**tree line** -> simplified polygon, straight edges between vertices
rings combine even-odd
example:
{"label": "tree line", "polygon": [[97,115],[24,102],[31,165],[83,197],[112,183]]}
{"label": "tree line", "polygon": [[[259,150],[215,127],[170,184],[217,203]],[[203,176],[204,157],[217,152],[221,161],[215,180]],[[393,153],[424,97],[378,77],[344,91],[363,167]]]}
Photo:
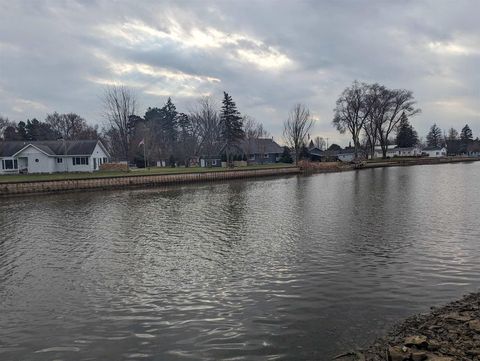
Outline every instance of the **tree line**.
{"label": "tree line", "polygon": [[92,126],[88,125],[85,119],[74,113],[59,114],[55,112],[47,115],[44,121],[40,121],[35,118],[26,121],[14,122],[4,117],[0,117],[0,140],[13,141],[55,140],[60,138],[68,140],[93,139],[98,139],[100,135],[98,130],[98,126]]}
{"label": "tree line", "polygon": [[[235,146],[241,140],[247,140],[247,146],[256,140],[269,136],[263,125],[247,115],[242,115],[231,96],[224,91],[220,107],[212,97],[202,97],[186,112],[179,112],[170,97],[162,106],[148,107],[143,116],[138,114],[138,103],[135,93],[125,86],[115,85],[106,88],[103,97],[105,125],[101,130],[88,124],[80,115],[73,113],[60,114],[56,112],[47,115],[44,121],[33,119],[16,123],[0,116],[0,140],[47,140],[64,139],[68,140],[101,139],[108,148],[113,159],[131,161],[144,166],[149,160],[164,160],[171,164],[190,165],[191,160],[203,155],[216,156],[221,149],[228,163],[236,157]],[[350,133],[356,158],[361,150],[373,158],[377,144],[381,147],[383,157],[387,156],[388,145],[396,144],[400,147],[410,147],[423,143],[408,119],[421,112],[411,91],[404,89],[390,89],[378,83],[371,84],[355,81],[337,98],[332,125],[341,133]],[[310,140],[310,133],[315,123],[309,109],[304,104],[295,104],[283,125],[283,139],[286,145],[282,159],[297,162],[300,158],[308,156],[308,149],[314,146],[323,150],[327,148],[331,150],[339,148],[336,144],[328,145],[321,136]],[[426,146],[447,146],[451,154],[465,153],[469,143],[473,141],[472,131],[467,124],[460,133],[452,127],[446,134],[434,123],[426,137]]]}
{"label": "tree line", "polygon": [[238,155],[234,152],[236,144],[243,139],[252,140],[268,136],[261,123],[246,115],[240,113],[232,96],[224,92],[220,108],[212,97],[203,97],[196,102],[188,112],[179,112],[171,98],[167,99],[166,103],[159,107],[148,107],[143,117],[137,114],[137,101],[133,92],[128,88],[121,86],[112,86],[106,90],[104,101],[105,117],[109,123],[104,136],[112,151],[119,159],[126,159],[143,162],[145,152],[148,159],[164,160],[171,164],[190,165],[191,160],[202,156],[216,156],[222,150],[229,164]]}
{"label": "tree line", "polygon": [[386,157],[390,138],[398,128],[401,121],[414,115],[419,113],[420,109],[416,107],[416,102],[411,91],[403,89],[391,89],[377,83],[371,84],[355,82],[344,90],[336,102],[336,106],[334,112],[333,124],[339,132],[343,134],[348,131],[351,135],[356,158],[358,157],[359,151],[362,147],[362,135],[364,142],[364,148],[368,149],[368,154],[373,158],[375,151],[375,147],[378,143],[381,146],[383,157]]}
{"label": "tree line", "polygon": [[[380,145],[383,157],[386,158],[389,145],[395,144],[399,147],[412,147],[423,143],[417,132],[409,122],[409,118],[420,113],[421,109],[416,106],[416,102],[412,91],[404,89],[391,89],[377,83],[371,84],[354,81],[352,85],[346,88],[338,98],[334,111],[333,126],[342,134],[347,132],[351,135],[356,158],[362,150],[373,159],[375,152],[375,146]],[[469,143],[473,141],[472,131],[467,124],[459,134],[453,127],[449,130],[447,135],[434,123],[428,132],[424,145],[432,147],[446,146],[450,154],[464,154]]]}
{"label": "tree line", "polygon": [[105,144],[114,160],[127,160],[143,167],[148,161],[163,160],[171,165],[176,164],[189,166],[191,161],[201,156],[217,156],[221,150],[226,161],[230,163],[238,157],[238,141],[246,140],[247,148],[255,145],[256,140],[270,136],[262,124],[250,116],[241,114],[232,96],[224,91],[220,106],[212,97],[202,97],[193,104],[187,112],[180,112],[170,97],[163,105],[148,107],[143,115],[139,115],[138,102],[135,92],[130,88],[120,85],[106,87],[102,100],[103,116],[105,120],[104,127],[100,130],[87,124],[85,119],[74,113],[60,114],[56,112],[47,115],[44,121],[34,119],[16,123],[0,116],[0,140],[11,141],[26,141],[63,139],[70,140],[99,139]]}

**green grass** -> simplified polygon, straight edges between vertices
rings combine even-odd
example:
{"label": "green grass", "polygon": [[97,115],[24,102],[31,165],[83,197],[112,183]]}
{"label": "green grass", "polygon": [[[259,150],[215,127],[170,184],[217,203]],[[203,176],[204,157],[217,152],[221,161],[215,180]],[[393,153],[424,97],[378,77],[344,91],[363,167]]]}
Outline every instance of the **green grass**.
{"label": "green grass", "polygon": [[278,168],[293,167],[293,165],[291,164],[276,163],[278,164],[255,165],[231,168],[216,168],[186,167],[168,168],[152,167],[148,169],[137,169],[126,172],[118,171],[101,171],[90,173],[63,173],[41,174],[22,174],[0,175],[0,183],[15,182],[24,182],[39,181],[58,180],[81,179],[106,178],[111,177],[134,176],[172,174],[197,173],[216,172],[220,172],[232,170],[248,170],[259,169]]}

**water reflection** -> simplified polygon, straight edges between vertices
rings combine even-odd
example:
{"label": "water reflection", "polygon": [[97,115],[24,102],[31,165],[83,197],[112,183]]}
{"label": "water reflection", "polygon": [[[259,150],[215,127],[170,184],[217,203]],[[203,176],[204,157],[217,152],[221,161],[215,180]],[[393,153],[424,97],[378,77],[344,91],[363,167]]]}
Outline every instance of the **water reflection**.
{"label": "water reflection", "polygon": [[0,205],[0,356],[1,360],[88,359],[259,359],[325,359],[347,348],[362,345],[379,335],[396,320],[477,288],[480,273],[478,240],[480,196],[471,181],[480,175],[478,164],[452,165],[390,168],[301,177],[240,181],[171,188],[2,199]]}

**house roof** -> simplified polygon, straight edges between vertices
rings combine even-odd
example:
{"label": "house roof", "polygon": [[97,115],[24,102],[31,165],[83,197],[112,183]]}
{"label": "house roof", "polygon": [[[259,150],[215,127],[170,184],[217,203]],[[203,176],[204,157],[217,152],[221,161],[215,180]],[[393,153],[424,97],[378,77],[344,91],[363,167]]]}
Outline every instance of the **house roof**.
{"label": "house roof", "polygon": [[[0,142],[0,157],[10,157],[17,153],[21,150],[30,145],[35,147],[46,154],[51,156],[62,155],[71,155],[88,156],[92,154],[96,146],[99,141],[95,140],[75,140],[69,141],[58,140],[54,141],[8,141]],[[106,151],[102,144],[101,146]]]}
{"label": "house roof", "polygon": [[444,147],[430,146],[432,147],[426,147],[422,149],[425,151],[435,151],[444,149]]}
{"label": "house roof", "polygon": [[420,149],[418,147],[414,146],[412,147],[397,147],[393,149],[396,151],[411,151],[416,149]]}
{"label": "house roof", "polygon": [[283,148],[279,145],[271,138],[255,138],[253,139],[245,139],[239,142],[239,145],[246,154],[255,154],[276,153],[283,153]]}
{"label": "house roof", "polygon": [[[376,151],[377,151],[381,152],[382,150],[382,149],[381,145],[376,145],[374,149]],[[397,145],[387,145],[387,150],[393,150],[391,149],[397,148]]]}

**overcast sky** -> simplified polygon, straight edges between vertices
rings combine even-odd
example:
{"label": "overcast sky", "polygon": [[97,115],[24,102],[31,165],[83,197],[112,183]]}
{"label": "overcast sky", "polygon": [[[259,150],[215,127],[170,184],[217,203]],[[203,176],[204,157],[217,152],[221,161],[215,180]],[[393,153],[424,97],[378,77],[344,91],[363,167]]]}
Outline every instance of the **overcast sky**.
{"label": "overcast sky", "polygon": [[480,135],[480,1],[419,1],[286,1],[250,0],[220,1],[40,1],[0,0],[0,114],[16,121],[36,117],[43,120],[46,114],[54,111],[79,113],[92,124],[102,124],[101,96],[106,85],[116,83],[124,84],[135,90],[142,108],[141,115],[148,106],[162,106],[169,95],[180,111],[188,111],[198,97],[209,94],[220,101],[224,90],[231,94],[242,114],[248,114],[261,122],[281,142],[282,124],[292,106],[298,102],[306,103],[317,120],[312,136],[319,135],[344,145],[348,143],[347,137],[339,135],[330,123],[337,95],[354,80],[380,83],[393,88],[406,88],[413,91],[423,113],[410,120],[422,137],[434,122],[445,130],[453,126],[460,129],[466,123],[470,124],[475,137]]}

